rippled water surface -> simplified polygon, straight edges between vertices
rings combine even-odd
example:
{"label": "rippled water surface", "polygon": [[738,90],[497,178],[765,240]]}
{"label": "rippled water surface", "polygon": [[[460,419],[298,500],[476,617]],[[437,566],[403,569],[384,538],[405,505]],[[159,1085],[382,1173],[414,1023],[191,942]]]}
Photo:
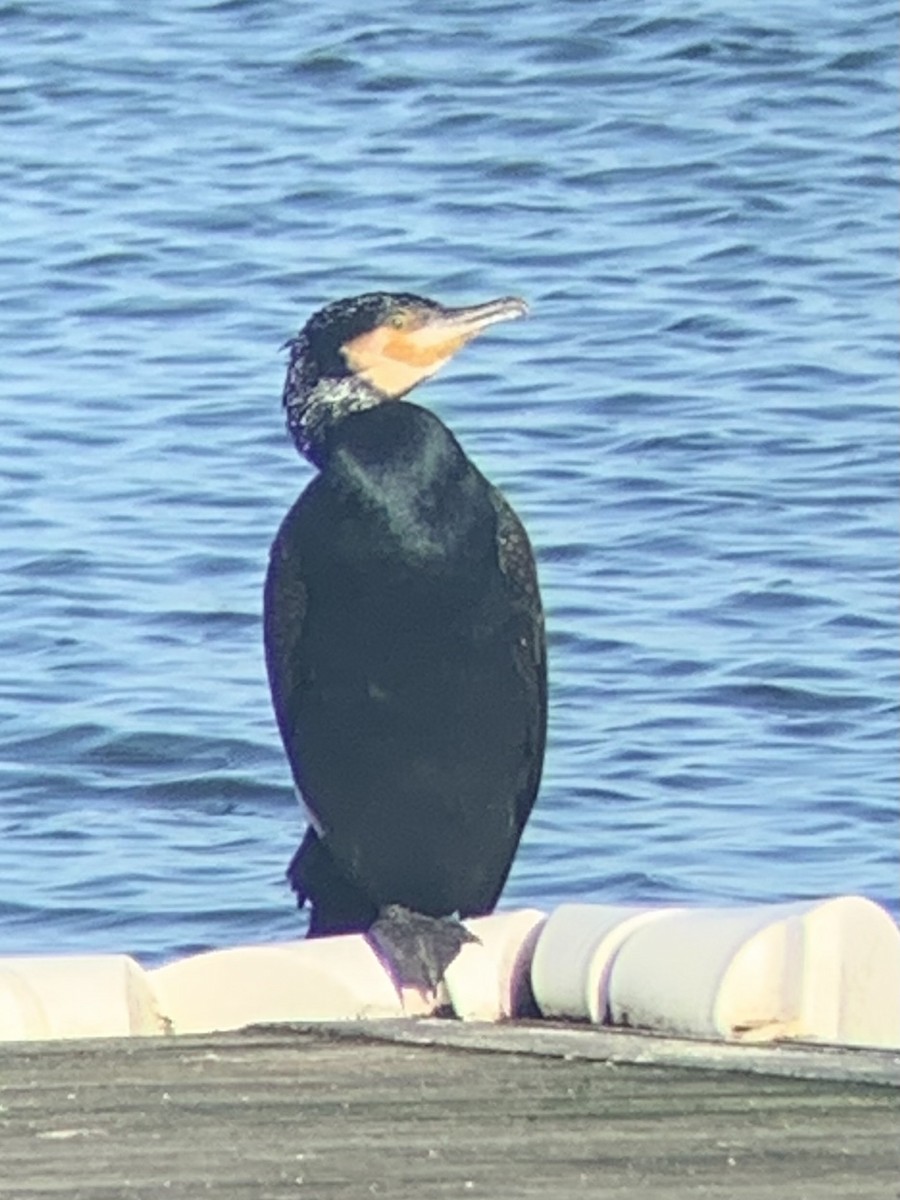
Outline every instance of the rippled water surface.
{"label": "rippled water surface", "polygon": [[457,304],[515,292],[531,300],[532,318],[491,332],[417,395],[441,414],[524,516],[539,552],[551,640],[552,714],[545,782],[503,902],[549,906],[569,896],[611,901],[736,902],[859,891],[897,907],[897,487],[894,12],[883,0],[653,4],[474,0],[466,5],[263,2],[0,1],[0,418],[2,601],[0,952],[126,949],[152,961],[200,947],[286,936],[300,928],[282,873],[302,829],[270,710],[260,645],[261,586],[271,535],[310,473],[285,439],[279,407],[284,341],[322,301],[372,288],[405,288]]}

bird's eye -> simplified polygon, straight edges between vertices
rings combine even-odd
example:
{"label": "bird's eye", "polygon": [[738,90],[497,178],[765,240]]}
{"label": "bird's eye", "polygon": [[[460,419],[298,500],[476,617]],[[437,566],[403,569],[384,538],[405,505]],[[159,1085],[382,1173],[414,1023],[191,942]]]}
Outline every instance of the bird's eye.
{"label": "bird's eye", "polygon": [[389,318],[389,324],[396,329],[401,329],[406,326],[408,318],[406,313],[402,312],[396,312]]}

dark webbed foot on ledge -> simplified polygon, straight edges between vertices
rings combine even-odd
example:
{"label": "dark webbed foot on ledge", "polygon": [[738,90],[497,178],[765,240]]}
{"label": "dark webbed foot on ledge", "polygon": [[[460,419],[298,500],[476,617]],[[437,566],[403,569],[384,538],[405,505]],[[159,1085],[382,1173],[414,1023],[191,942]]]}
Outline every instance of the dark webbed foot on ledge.
{"label": "dark webbed foot on ledge", "polygon": [[390,971],[398,988],[410,987],[421,991],[434,993],[442,980],[445,972],[464,944],[480,940],[454,918],[434,918],[397,905],[388,905],[381,909],[378,917],[367,933],[367,937],[375,950]]}

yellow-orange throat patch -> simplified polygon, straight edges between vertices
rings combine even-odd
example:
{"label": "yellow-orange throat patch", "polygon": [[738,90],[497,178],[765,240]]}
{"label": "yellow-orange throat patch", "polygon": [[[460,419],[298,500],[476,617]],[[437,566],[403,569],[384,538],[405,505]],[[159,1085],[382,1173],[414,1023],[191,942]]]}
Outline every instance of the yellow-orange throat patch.
{"label": "yellow-orange throat patch", "polygon": [[474,335],[475,331],[447,336],[446,331],[430,330],[427,325],[417,329],[398,329],[388,326],[382,326],[359,336],[344,344],[342,351],[347,364],[354,373],[364,378],[384,395],[391,396],[401,395],[435,372]]}

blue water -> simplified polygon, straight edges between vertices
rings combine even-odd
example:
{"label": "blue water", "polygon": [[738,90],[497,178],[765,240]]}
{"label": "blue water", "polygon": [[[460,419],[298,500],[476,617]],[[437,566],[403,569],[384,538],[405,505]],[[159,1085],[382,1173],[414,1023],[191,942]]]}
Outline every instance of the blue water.
{"label": "blue water", "polygon": [[503,900],[549,907],[563,900],[730,903],[859,891],[897,908],[897,435],[894,9],[883,0],[828,7],[817,0],[694,0],[684,5],[476,0],[461,6],[351,0],[306,7],[280,0],[0,2],[0,589],[0,755],[0,951],[131,950],[150,962],[198,948],[288,936],[301,928],[282,874],[302,830],[270,708],[260,644],[261,585],[272,533],[310,474],[282,432],[280,345],[322,301],[378,287],[415,290],[455,304],[520,293],[533,304],[531,319],[494,330],[421,391],[520,510],[538,547],[550,635],[553,708],[544,786]]}

